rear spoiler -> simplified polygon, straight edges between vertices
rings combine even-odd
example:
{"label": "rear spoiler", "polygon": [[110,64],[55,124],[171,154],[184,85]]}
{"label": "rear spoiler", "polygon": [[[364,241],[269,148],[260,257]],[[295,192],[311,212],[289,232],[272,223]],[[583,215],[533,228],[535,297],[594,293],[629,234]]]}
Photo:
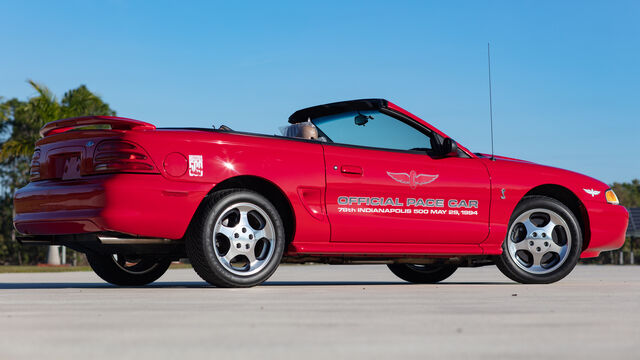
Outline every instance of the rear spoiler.
{"label": "rear spoiler", "polygon": [[152,124],[127,118],[108,116],[87,116],[83,117],[79,117],[63,119],[50,122],[44,125],[40,130],[41,137],[44,137],[68,131],[78,127],[93,125],[108,125],[115,130],[154,130],[157,128]]}

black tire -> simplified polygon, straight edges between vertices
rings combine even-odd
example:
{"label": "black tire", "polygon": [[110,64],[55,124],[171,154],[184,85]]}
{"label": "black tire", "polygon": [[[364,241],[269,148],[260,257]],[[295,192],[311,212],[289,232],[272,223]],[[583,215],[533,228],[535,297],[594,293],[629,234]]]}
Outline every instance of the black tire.
{"label": "black tire", "polygon": [[[194,216],[189,231],[186,241],[187,254],[194,269],[201,278],[216,287],[250,287],[260,284],[268,279],[275,271],[280,263],[285,247],[285,238],[284,225],[278,212],[272,203],[263,196],[253,191],[242,189],[221,190],[206,198]],[[257,272],[246,275],[228,268],[229,264],[225,264],[218,257],[221,253],[218,234],[214,234],[214,229],[219,218],[227,215],[223,211],[243,203],[258,207],[268,218],[273,228],[273,235],[269,247],[273,248],[270,257],[266,259],[261,267],[257,268]],[[230,247],[235,240],[228,238],[221,241],[228,241]],[[254,251],[253,246],[250,251]]]}
{"label": "black tire", "polygon": [[444,280],[452,275],[456,271],[457,267],[453,265],[445,265],[441,264],[425,265],[401,264],[389,264],[388,267],[395,275],[404,280],[413,283],[423,284],[436,283]]}
{"label": "black tire", "polygon": [[[504,275],[517,282],[525,284],[543,284],[552,283],[560,280],[569,274],[577,264],[581,253],[583,241],[581,229],[575,215],[569,208],[557,200],[544,196],[527,196],[517,205],[510,219],[507,235],[502,246],[503,253],[495,258],[495,263]],[[560,231],[562,231],[565,243],[567,249],[564,256],[558,255],[557,265],[549,266],[548,273],[536,273],[531,270],[526,270],[526,264],[516,255],[510,254],[509,249],[510,242],[517,244],[518,237],[514,225],[515,221],[529,211],[542,209],[559,215],[569,228],[564,230],[564,226],[560,226]],[[539,241],[540,233],[537,238],[526,237],[526,241],[533,240]],[[552,241],[558,246],[557,240],[554,234]],[[519,237],[527,236],[526,232]],[[534,246],[533,242],[529,243]]]}
{"label": "black tire", "polygon": [[[171,263],[171,259],[152,257],[142,257],[135,259],[129,256],[127,257],[119,256],[120,263],[110,254],[87,253],[86,256],[89,264],[96,274],[104,280],[112,284],[122,286],[142,286],[153,282],[162,276],[167,270]],[[125,259],[133,259],[136,263],[129,264]]]}

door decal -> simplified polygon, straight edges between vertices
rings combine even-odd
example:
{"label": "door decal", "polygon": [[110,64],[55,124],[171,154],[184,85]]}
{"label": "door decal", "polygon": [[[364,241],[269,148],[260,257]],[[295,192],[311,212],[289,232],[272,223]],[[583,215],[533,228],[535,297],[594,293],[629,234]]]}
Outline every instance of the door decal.
{"label": "door decal", "polygon": [[400,183],[405,184],[409,184],[412,189],[414,189],[419,185],[423,185],[428,184],[432,182],[437,179],[439,175],[417,174],[413,169],[408,173],[397,173],[387,172],[388,175],[394,180]]}

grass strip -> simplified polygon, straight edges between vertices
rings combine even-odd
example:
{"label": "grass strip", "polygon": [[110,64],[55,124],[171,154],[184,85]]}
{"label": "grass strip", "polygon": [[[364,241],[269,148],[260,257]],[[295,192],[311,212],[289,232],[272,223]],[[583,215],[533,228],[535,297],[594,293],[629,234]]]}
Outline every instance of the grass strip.
{"label": "grass strip", "polygon": [[[42,266],[28,265],[18,266],[8,265],[6,266],[0,266],[0,273],[31,273],[54,272],[67,272],[88,271],[92,271],[91,266]],[[191,268],[191,264],[173,263],[170,268],[175,269]]]}

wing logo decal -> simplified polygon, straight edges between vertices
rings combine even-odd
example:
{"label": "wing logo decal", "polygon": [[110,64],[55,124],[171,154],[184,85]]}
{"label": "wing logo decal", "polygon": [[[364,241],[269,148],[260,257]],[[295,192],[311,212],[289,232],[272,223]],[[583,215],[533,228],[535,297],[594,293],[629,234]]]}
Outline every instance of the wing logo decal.
{"label": "wing logo decal", "polygon": [[413,169],[408,173],[400,173],[386,172],[393,180],[403,184],[407,184],[413,189],[420,185],[425,185],[430,183],[437,179],[439,175],[438,174],[434,175],[424,174],[417,174]]}
{"label": "wing logo decal", "polygon": [[602,192],[594,189],[583,189],[585,192],[593,197],[600,194]]}

